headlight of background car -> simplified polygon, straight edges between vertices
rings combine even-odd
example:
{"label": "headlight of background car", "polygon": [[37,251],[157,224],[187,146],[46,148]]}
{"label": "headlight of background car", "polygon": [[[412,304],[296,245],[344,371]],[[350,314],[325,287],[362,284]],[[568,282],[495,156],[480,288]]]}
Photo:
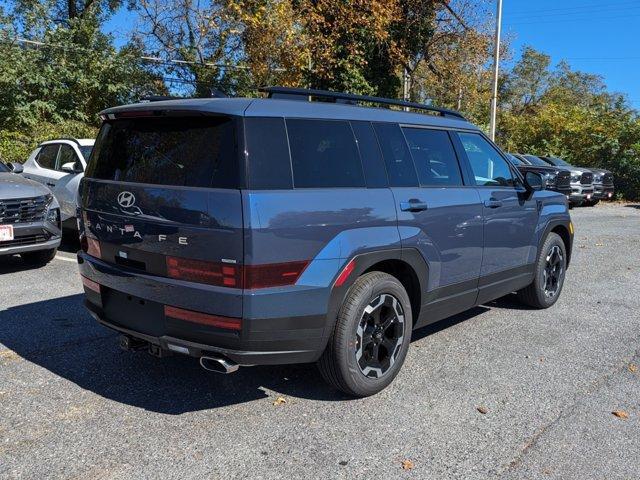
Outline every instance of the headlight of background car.
{"label": "headlight of background car", "polygon": [[56,226],[56,227],[60,227],[60,209],[53,206],[53,199],[54,201],[53,195],[47,194],[45,198],[46,200],[46,213],[45,217],[46,221]]}

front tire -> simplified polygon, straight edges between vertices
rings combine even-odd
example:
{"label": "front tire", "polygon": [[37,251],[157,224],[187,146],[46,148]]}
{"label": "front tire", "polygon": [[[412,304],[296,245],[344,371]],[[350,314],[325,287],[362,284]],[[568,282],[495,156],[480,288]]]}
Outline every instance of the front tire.
{"label": "front tire", "polygon": [[19,254],[25,262],[34,265],[44,265],[51,261],[55,256],[58,250],[54,248],[55,249],[42,250],[38,251],[26,252]]}
{"label": "front tire", "polygon": [[538,309],[543,309],[551,307],[558,299],[562,290],[567,266],[567,254],[565,245],[560,236],[550,231],[538,253],[538,257],[535,266],[535,274],[533,282],[528,286],[517,292],[518,298],[525,304]]}
{"label": "front tire", "polygon": [[396,376],[405,360],[411,338],[412,326],[412,312],[409,296],[401,283],[394,276],[381,272],[369,272],[358,278],[348,292],[340,309],[334,330],[327,346],[318,363],[319,369],[324,379],[335,388],[355,397],[365,397],[378,393],[389,385]]}

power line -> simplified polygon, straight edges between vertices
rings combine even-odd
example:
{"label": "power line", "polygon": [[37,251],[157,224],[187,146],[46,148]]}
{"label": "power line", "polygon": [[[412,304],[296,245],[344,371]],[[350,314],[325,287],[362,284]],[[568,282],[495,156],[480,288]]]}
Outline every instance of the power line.
{"label": "power line", "polygon": [[604,21],[611,20],[623,19],[636,18],[640,16],[640,14],[635,14],[631,15],[620,15],[616,16],[604,17],[600,16],[595,19],[592,17],[586,17],[572,18],[557,20],[545,20],[526,22],[507,22],[508,24],[513,26],[518,25],[524,25],[547,24],[554,24],[572,22],[593,22],[599,24]]}

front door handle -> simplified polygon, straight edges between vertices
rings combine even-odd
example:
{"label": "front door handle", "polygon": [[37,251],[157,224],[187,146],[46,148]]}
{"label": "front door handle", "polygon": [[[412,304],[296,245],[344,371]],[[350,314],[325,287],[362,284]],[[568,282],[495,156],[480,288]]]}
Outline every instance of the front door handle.
{"label": "front door handle", "polygon": [[414,212],[418,212],[422,211],[427,210],[428,204],[419,200],[415,199],[411,199],[408,201],[404,201],[400,202],[400,209],[403,211]]}
{"label": "front door handle", "polygon": [[55,187],[57,185],[54,183],[47,182],[46,185],[51,187]]}
{"label": "front door handle", "polygon": [[490,208],[498,208],[502,206],[502,201],[501,201],[494,199],[488,199],[490,200],[485,200],[484,203],[485,207]]}

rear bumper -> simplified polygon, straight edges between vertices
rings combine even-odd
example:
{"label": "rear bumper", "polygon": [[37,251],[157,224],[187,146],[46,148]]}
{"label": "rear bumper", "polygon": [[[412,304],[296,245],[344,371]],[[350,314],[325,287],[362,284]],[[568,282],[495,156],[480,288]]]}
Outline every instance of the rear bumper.
{"label": "rear bumper", "polygon": [[594,184],[594,191],[593,198],[598,200],[605,199],[609,199],[613,198],[614,192],[614,186],[612,185]]}
{"label": "rear bumper", "polygon": [[[85,304],[94,318],[107,327],[166,349],[198,357],[215,352],[223,355],[241,365],[258,365],[313,362],[319,358],[326,342],[323,335],[326,325],[327,312],[309,315],[276,316],[258,315],[254,318],[236,314],[232,316],[242,316],[241,331],[227,330],[220,328],[167,317],[164,313],[164,306],[168,305],[209,314],[231,316],[223,305],[240,305],[251,301],[251,296],[243,294],[241,290],[223,289],[136,273],[106,263],[80,252],[78,258],[81,275],[101,285],[100,294],[85,287]],[[304,303],[305,299],[299,296],[296,303]],[[257,309],[245,306],[245,310],[252,311]]]}

